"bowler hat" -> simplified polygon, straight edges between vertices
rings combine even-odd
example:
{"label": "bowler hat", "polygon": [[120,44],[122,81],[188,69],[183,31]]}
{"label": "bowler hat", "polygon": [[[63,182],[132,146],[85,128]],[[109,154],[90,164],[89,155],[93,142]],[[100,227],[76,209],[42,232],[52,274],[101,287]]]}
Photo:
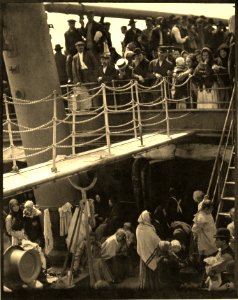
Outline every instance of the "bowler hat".
{"label": "bowler hat", "polygon": [[162,53],[166,53],[167,51],[167,47],[165,46],[159,46],[158,49],[158,51]]}
{"label": "bowler hat", "polygon": [[115,69],[120,70],[124,68],[128,65],[128,60],[124,58],[120,58],[116,63],[115,65]]}
{"label": "bowler hat", "polygon": [[136,48],[134,51],[134,56],[137,55],[138,55],[142,54],[142,50],[140,48]]}
{"label": "bowler hat", "polygon": [[54,50],[61,50],[63,47],[62,48],[60,44],[56,44]]}
{"label": "bowler hat", "polygon": [[85,42],[83,41],[79,41],[75,43],[75,46],[81,45],[85,45]]}
{"label": "bowler hat", "polygon": [[152,17],[148,17],[147,16],[146,21],[153,22],[153,21]]}
{"label": "bowler hat", "polygon": [[132,26],[131,25],[136,23],[137,22],[133,19],[130,19],[129,22],[128,26]]}
{"label": "bowler hat", "polygon": [[18,245],[13,245],[6,249],[4,253],[4,282],[7,286],[12,284],[16,284],[20,282],[30,283],[37,279],[39,275],[41,268],[41,261],[39,253],[36,250],[32,249],[26,251]]}
{"label": "bowler hat", "polygon": [[213,237],[218,238],[225,238],[229,239],[231,238],[230,233],[230,231],[226,228],[218,228],[216,232],[216,235]]}
{"label": "bowler hat", "polygon": [[67,19],[68,23],[75,23],[77,21],[73,19],[69,19],[68,21]]}

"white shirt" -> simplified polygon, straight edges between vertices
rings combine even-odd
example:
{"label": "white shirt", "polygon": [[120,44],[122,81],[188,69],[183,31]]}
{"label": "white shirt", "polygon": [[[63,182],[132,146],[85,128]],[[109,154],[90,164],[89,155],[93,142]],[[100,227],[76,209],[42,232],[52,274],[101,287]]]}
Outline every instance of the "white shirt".
{"label": "white shirt", "polygon": [[83,52],[79,53],[78,53],[81,66],[81,69],[88,69],[87,65],[84,63],[83,58]]}

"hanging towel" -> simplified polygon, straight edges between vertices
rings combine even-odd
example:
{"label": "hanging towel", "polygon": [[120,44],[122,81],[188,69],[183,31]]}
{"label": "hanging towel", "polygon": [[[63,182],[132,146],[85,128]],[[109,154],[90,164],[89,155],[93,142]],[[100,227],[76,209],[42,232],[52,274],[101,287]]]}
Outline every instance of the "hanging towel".
{"label": "hanging towel", "polygon": [[51,223],[49,209],[45,209],[44,212],[44,229],[45,247],[45,254],[48,255],[53,248],[53,239]]}
{"label": "hanging towel", "polygon": [[72,205],[68,202],[58,209],[60,218],[60,236],[64,236],[67,235],[69,227],[72,217],[72,211],[71,213]]}

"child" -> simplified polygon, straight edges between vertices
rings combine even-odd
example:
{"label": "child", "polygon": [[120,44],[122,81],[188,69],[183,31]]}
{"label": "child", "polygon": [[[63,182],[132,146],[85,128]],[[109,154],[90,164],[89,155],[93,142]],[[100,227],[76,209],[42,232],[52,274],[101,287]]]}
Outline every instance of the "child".
{"label": "child", "polygon": [[[176,65],[173,72],[173,83],[175,92],[174,93],[174,99],[178,99],[177,100],[188,97],[188,87],[186,83],[185,85],[185,81],[188,79],[183,74],[187,69],[186,64],[185,66],[185,61],[183,57],[177,57],[176,60]],[[178,108],[186,108],[186,99],[183,100],[178,102],[177,107]]]}
{"label": "child", "polygon": [[192,227],[192,230],[194,238],[197,242],[199,255],[204,257],[209,256],[213,254],[217,251],[217,248],[215,242],[215,238],[216,230],[215,223],[213,218],[212,213],[213,206],[211,201],[207,199],[205,199],[202,203],[201,208],[197,213],[194,218],[194,223]]}
{"label": "child", "polygon": [[195,190],[197,191],[194,191],[193,195],[193,199],[198,205],[198,210],[201,208],[201,204],[204,198],[204,192],[199,190]]}
{"label": "child", "polygon": [[[93,276],[94,274],[95,283],[101,281],[105,282],[110,283],[113,281],[112,277],[106,263],[102,260],[101,255],[101,244],[100,242],[96,240],[96,235],[94,232],[90,232],[90,243],[92,256]],[[88,262],[87,241],[83,239],[80,246],[75,254],[74,269],[74,275],[77,275],[79,272],[79,266],[80,264],[82,268],[81,270],[86,267],[86,265]]]}
{"label": "child", "polygon": [[28,200],[27,200],[24,205],[23,216],[23,217],[27,217],[32,218],[38,216],[42,215],[41,214],[41,211],[35,207],[34,203],[32,202],[34,201]]}

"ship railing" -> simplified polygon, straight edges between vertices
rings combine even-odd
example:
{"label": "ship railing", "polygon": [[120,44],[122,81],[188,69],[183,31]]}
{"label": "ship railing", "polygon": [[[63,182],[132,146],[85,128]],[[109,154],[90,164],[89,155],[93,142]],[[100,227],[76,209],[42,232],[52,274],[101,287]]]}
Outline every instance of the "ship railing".
{"label": "ship railing", "polygon": [[[13,171],[17,171],[17,160],[23,160],[33,156],[45,154],[44,153],[52,150],[52,171],[57,171],[57,149],[64,148],[68,148],[72,149],[72,155],[76,155],[80,149],[87,147],[97,148],[105,145],[110,156],[112,144],[111,140],[113,136],[132,136],[137,140],[142,147],[144,144],[143,135],[148,132],[158,132],[161,128],[162,123],[166,124],[166,133],[170,137],[170,124],[174,119],[185,118],[190,114],[191,108],[186,111],[179,116],[171,117],[170,113],[173,108],[171,106],[175,103],[176,105],[189,101],[189,97],[184,97],[180,99],[174,99],[170,94],[168,78],[162,78],[155,82],[150,86],[143,85],[135,80],[115,82],[109,84],[103,83],[100,85],[93,84],[89,85],[72,85],[68,91],[62,95],[58,95],[55,91],[51,94],[44,98],[35,100],[20,99],[4,96],[5,109],[7,117],[3,124],[3,132],[9,135],[10,146],[3,151],[10,151],[9,159],[13,162]],[[22,105],[26,106],[37,105],[44,102],[53,106],[53,116],[48,121],[33,128],[12,120],[9,110],[9,106],[14,105]],[[13,134],[20,134],[24,133],[42,131],[43,129],[48,134],[52,134],[52,143],[48,146],[33,148],[14,145]],[[68,113],[64,119],[60,119],[57,115],[57,101],[67,101],[70,108]],[[58,140],[57,130],[62,123],[67,124],[71,127],[71,133],[62,140]],[[110,116],[113,115],[127,114],[128,118],[125,122],[119,122],[112,124]],[[142,94],[146,91],[154,93],[150,101],[144,99]],[[141,113],[144,109],[149,109],[153,111],[153,115],[149,117]],[[24,150],[25,154],[17,158],[16,153],[17,149]],[[177,86],[180,87],[189,83],[190,79]],[[119,96],[119,101],[115,101],[114,95]],[[76,131],[79,126],[82,131]],[[124,120],[124,118],[119,117],[118,120]],[[96,106],[91,105],[96,102]],[[80,114],[80,118],[76,117]]]}

